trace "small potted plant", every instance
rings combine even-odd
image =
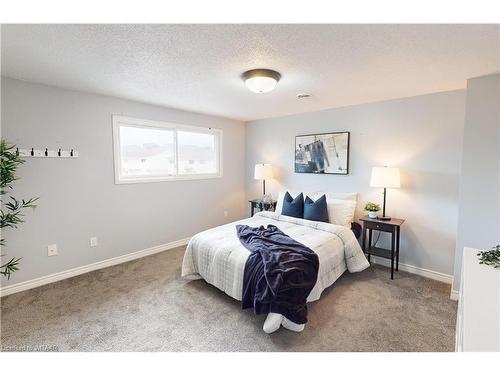
[[[367,212],[368,210],[368,216],[373,219],[377,218],[377,212],[380,211],[380,207],[378,204],[370,202],[368,202],[365,206],[364,208]]]
[[[482,251],[477,254],[479,258],[479,263],[491,266],[495,268],[500,268],[500,245],[496,245],[489,251]]]

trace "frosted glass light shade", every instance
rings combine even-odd
[[[276,86],[282,75],[278,72],[270,69],[254,69],[245,72],[242,74],[242,78],[244,81],[247,88],[251,91],[255,93],[266,93],[272,91]]]
[[[399,168],[379,167],[372,167],[371,181],[370,185],[373,187],[394,188],[400,188],[400,172]]]
[[[246,87],[251,91],[255,93],[266,93],[271,91],[276,87],[277,83],[277,82],[274,78],[268,77],[254,77],[246,80],[245,83]]]
[[[270,164],[255,164],[254,178],[260,180],[267,180],[272,178],[273,176],[272,169],[272,165]]]

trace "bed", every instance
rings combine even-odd
[[[240,242],[236,234],[236,225],[241,224],[253,227],[266,226],[270,224],[274,225],[290,237],[310,248],[318,255],[319,261],[318,280],[307,298],[308,303],[319,299],[324,289],[330,286],[347,270],[351,272],[359,272],[370,267],[355,236],[348,226],[312,221],[286,216],[273,212],[264,211],[257,213],[253,217],[206,230],[193,236],[189,242],[184,257],[182,267],[182,276],[189,279],[203,279],[208,283],[213,285],[235,299],[241,300],[242,294],[244,267],[250,253]]]

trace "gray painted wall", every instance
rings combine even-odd
[[[276,178],[268,182],[269,190],[276,198],[276,191],[287,188],[306,191],[317,190],[343,192],[355,191],[360,193],[357,216],[363,215],[362,206],[368,201],[382,201],[381,190],[369,187],[371,166],[387,165],[400,167],[402,172],[402,189],[389,189],[387,208],[389,215],[407,219],[402,228],[402,239],[401,262],[451,275],[453,270],[457,225],[458,193],[465,101],[465,90],[434,94],[283,117],[250,122],[246,124],[247,180],[247,198],[258,197],[261,191],[261,183],[253,179],[254,164],[260,162],[273,163]],[[298,174],[293,172],[295,134],[321,133],[329,131],[351,131],[350,172],[349,176]]]
[[[110,258],[188,237],[204,229],[241,218],[245,214],[244,195],[244,124],[240,122],[160,107],[109,97],[83,93],[23,82],[2,77],[2,137],[23,147],[76,148],[80,153],[79,159],[29,159],[19,170],[20,181],[15,184],[15,194],[18,198],[40,196],[39,207],[33,212],[27,212],[26,223],[16,231],[5,230],[3,234],[8,244],[4,251],[9,256],[23,257],[21,268],[5,285],[16,283]],[[223,129],[223,178],[219,179],[115,185],[113,171],[112,114],[212,127]],[[46,246],[53,243],[58,244],[59,256],[48,257]],[[98,247],[89,248],[90,236],[98,236]],[[229,211],[228,217],[224,219],[223,210]]]
[[[466,107],[464,131],[463,156],[461,172],[458,227],[453,289],[459,291],[461,275],[462,256],[464,246],[486,249],[500,243],[500,115],[499,111],[500,103],[500,74],[495,74],[468,80],[467,85]]]

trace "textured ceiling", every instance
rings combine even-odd
[[[467,78],[499,71],[499,25],[276,25],[2,25],[2,75],[66,88],[115,96],[171,107],[242,120],[265,118],[435,92],[464,88]],[[254,68],[269,68],[278,70],[283,77],[274,92],[258,95],[247,90],[240,78],[241,72]],[[298,101],[296,95],[302,92],[312,93],[312,98]]]

